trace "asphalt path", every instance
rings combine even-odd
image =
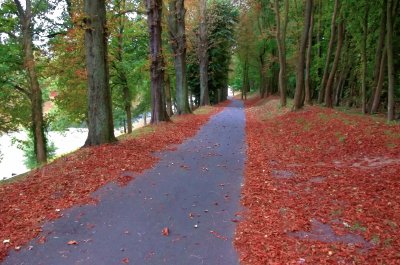
[[[236,222],[240,217],[236,215],[240,209],[240,192],[243,175],[245,155],[245,118],[242,101],[233,100],[231,104],[222,111],[211,118],[209,122],[200,129],[196,136],[187,140],[172,151],[166,151],[156,154],[161,159],[154,167],[139,175],[135,175],[135,179],[123,187],[113,183],[107,185],[92,195],[100,201],[95,205],[88,205],[77,207],[64,211],[61,218],[45,224],[41,235],[18,251],[12,251],[2,264],[7,265],[72,265],[153,264],[186,265],[190,264],[223,265],[232,265],[239,264],[237,255],[232,243]],[[126,176],[132,174],[125,171]],[[43,237],[47,240],[37,240]]]

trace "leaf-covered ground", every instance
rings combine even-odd
[[[97,202],[89,195],[110,181],[115,181],[122,185],[131,180],[138,173],[153,166],[158,160],[152,153],[169,148],[173,148],[173,144],[179,144],[189,137],[194,136],[200,127],[207,122],[210,116],[221,110],[228,102],[224,102],[216,107],[202,108],[194,115],[181,116],[172,122],[156,126],[148,126],[139,130],[140,134],[129,136],[115,144],[111,144],[81,149],[74,153],[58,159],[50,164],[32,172],[22,180],[6,184],[0,184],[0,262],[11,248],[17,249],[38,235],[44,222],[58,217],[61,210],[77,205]]]
[[[359,115],[352,115],[329,109],[317,107],[308,107],[298,113],[278,108],[278,99],[274,98],[260,100],[256,98],[247,102],[246,116],[247,120],[246,129],[248,146],[246,171],[242,202],[247,209],[244,213],[244,220],[238,224],[235,242],[242,264],[400,264],[400,125],[387,125],[385,121]]]

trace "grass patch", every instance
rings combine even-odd
[[[325,121],[329,121],[330,120],[330,116],[324,113],[319,113],[318,115],[320,120]]]
[[[390,130],[386,130],[385,129],[384,134],[392,138],[396,139],[400,139],[400,133],[396,133]]]
[[[17,182],[24,180],[26,177],[30,172],[29,170],[28,172],[20,174],[20,175],[15,176],[11,178],[0,180],[0,186],[5,185],[11,184]]]
[[[311,129],[311,123],[309,122],[304,118],[299,118],[296,120],[296,124],[297,122],[298,124],[303,126],[303,131],[310,131]]]
[[[203,106],[201,107],[200,107],[194,110],[193,113],[193,114],[197,115],[201,115],[208,114],[213,110],[213,107],[211,106]]]
[[[386,146],[391,149],[393,149],[397,147],[397,144],[396,144],[392,142],[388,142],[387,144],[386,142]]]
[[[155,132],[156,129],[152,126],[150,125],[149,125],[133,130],[131,134],[124,134],[117,137],[118,140],[124,140],[128,139],[137,138],[151,133]]]

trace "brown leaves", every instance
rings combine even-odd
[[[328,109],[316,107],[309,107],[299,112],[291,112],[277,107],[278,99],[270,98],[259,101],[255,100],[246,106],[246,135],[248,144],[245,181],[242,192],[242,202],[248,209],[238,224],[234,243],[240,255],[241,264],[364,264],[392,263],[396,258],[400,244],[400,237],[397,232],[397,226],[400,222],[400,212],[392,209],[400,208],[400,198],[398,194],[400,179],[400,126],[389,126],[367,117],[350,115]],[[329,243],[294,238],[289,236],[292,231],[309,231],[312,217],[332,226],[337,235],[358,234],[375,246],[367,251],[359,250],[363,246],[335,242]],[[276,172],[290,172],[294,175],[278,174]]]

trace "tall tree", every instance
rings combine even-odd
[[[149,47],[150,45],[150,64],[151,92],[151,102],[152,110],[151,123],[154,124],[165,121],[170,121],[166,110],[166,106],[164,96],[164,66],[162,50],[162,42],[161,37],[162,29],[161,25],[162,11],[162,0],[146,0],[146,4],[148,19],[148,26],[150,38]]]
[[[97,145],[116,141],[114,134],[112,110],[111,105],[111,94],[109,86],[109,70],[108,66],[106,14],[106,9],[105,0],[85,0],[84,4],[85,20],[85,40],[86,62],[88,81],[88,127],[89,131],[85,146]]]
[[[391,13],[394,8],[395,10],[395,5],[393,4],[394,0],[388,0],[387,7],[387,11],[386,18],[387,16],[386,26],[387,30],[386,37],[387,61],[388,65],[387,64],[388,70],[388,110],[387,117],[388,121],[392,121],[394,118],[394,88],[395,84],[394,61],[393,56],[394,58],[393,45],[393,28],[392,17]]]
[[[343,21],[342,20],[339,24],[338,29],[338,39],[334,60],[333,62],[331,71],[326,85],[325,92],[325,105],[330,108],[333,108],[333,86],[334,80],[338,66],[340,58],[342,46],[343,45],[344,27]]]
[[[364,15],[362,24],[363,34],[361,47],[361,51],[362,73],[362,80],[361,97],[362,113],[366,113],[366,92],[367,80],[366,82],[367,76],[367,49],[368,27],[368,22],[369,6],[369,2],[370,1],[366,0],[364,2]]]
[[[290,1],[286,0],[284,2],[283,27],[281,23],[280,7],[279,0],[275,0],[274,5],[276,21],[276,38],[278,47],[279,63],[280,67],[279,74],[279,80],[280,100],[281,106],[286,106],[286,85],[287,81],[286,68],[286,34],[288,22],[289,2]]]
[[[46,141],[44,133],[44,125],[42,99],[42,92],[39,84],[34,54],[33,35],[34,29],[33,20],[32,3],[30,0],[26,0],[25,5],[25,10],[22,6],[19,0],[14,0],[16,6],[21,28],[22,43],[24,54],[24,67],[28,75],[30,91],[28,93],[31,103],[31,109],[32,129],[37,163],[40,165],[47,161]]]
[[[313,0],[306,0],[306,3],[304,15],[304,26],[300,44],[299,55],[297,66],[296,81],[296,87],[294,101],[294,110],[298,110],[303,106],[304,98],[304,80],[305,56],[310,27],[311,18],[313,7]]]
[[[208,87],[208,57],[207,53],[208,49],[207,23],[207,0],[200,0],[200,25],[199,32],[198,53],[199,59],[200,81],[200,105],[204,106],[210,104]]]
[[[175,69],[176,85],[176,92],[177,114],[182,114],[191,113],[188,100],[187,71],[186,73],[186,45],[185,22],[185,15],[186,11],[184,5],[184,0],[169,0],[169,12],[168,21],[170,37],[170,42],[172,47],[174,60]]]
[[[117,45],[115,53],[115,62],[113,62],[111,67],[116,70],[116,78],[118,79],[118,83],[122,88],[122,92],[123,104],[125,113],[125,117],[127,124],[127,133],[132,133],[132,94],[129,88],[128,83],[128,77],[126,72],[123,66],[124,58],[124,40],[126,17],[126,0],[119,0],[115,2],[118,14],[117,29],[116,28],[117,34]]]
[[[305,103],[311,106],[312,102],[312,98],[311,83],[311,77],[310,75],[311,69],[312,42],[313,43],[312,37],[313,37],[314,17],[313,12],[311,12],[311,17],[309,33],[308,38],[308,42],[306,56],[306,61],[305,82]]]
[[[331,23],[331,31],[329,43],[328,48],[326,55],[326,59],[325,64],[323,75],[319,88],[318,103],[322,103],[325,93],[325,88],[328,80],[330,61],[330,59],[334,43],[336,32],[336,19],[338,12],[339,8],[340,10],[339,4],[339,0],[335,0],[334,9],[332,16]]]
[[[377,42],[375,51],[374,68],[373,76],[372,85],[371,95],[369,99],[367,108],[369,113],[372,114],[377,111],[375,110],[372,109],[375,97],[375,93],[377,89],[380,72],[381,61],[383,56],[383,50],[385,45],[386,27],[386,10],[387,0],[384,0],[382,6],[380,16],[379,37]],[[380,98],[380,92],[379,94],[379,100]]]

